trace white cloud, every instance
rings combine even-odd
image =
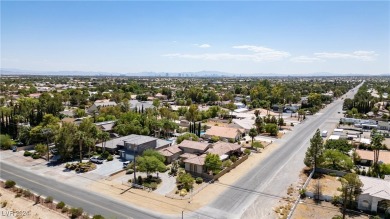
[[[201,48],[208,48],[212,47],[208,44],[202,44],[197,47]]]
[[[330,59],[356,59],[364,61],[373,61],[378,54],[374,51],[355,51],[351,53],[334,53],[326,52],[314,53],[315,56],[319,58]]]
[[[296,56],[298,57],[294,57],[290,59],[290,61],[298,63],[309,63],[318,62],[322,62],[325,60],[316,57],[300,56]]]
[[[274,61],[282,59],[290,56],[290,53],[284,51],[280,51],[264,47],[261,47],[244,45],[242,46],[233,46],[233,48],[238,49],[246,49],[253,53],[246,54],[234,53],[214,53],[192,54],[184,54],[180,53],[164,54],[163,57],[174,57],[192,59],[209,60],[213,60],[217,61],[222,60],[236,60],[240,61],[247,60],[256,62],[269,61]],[[203,45],[207,45],[209,44],[204,44],[199,46],[203,46],[202,49],[207,47]]]
[[[254,52],[258,60],[257,61],[276,60],[278,60],[292,56],[291,55],[289,52],[277,50],[265,47],[249,45],[240,45],[238,46],[234,46],[231,48],[240,49],[246,49],[252,52]]]

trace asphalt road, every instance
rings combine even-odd
[[[277,140],[278,148],[257,166],[252,169],[249,173],[242,177],[233,185],[226,185],[216,182],[217,185],[229,188],[224,192],[213,202],[197,211],[195,214],[186,214],[184,218],[271,218],[272,209],[286,192],[288,187],[293,181],[298,179],[298,175],[303,166],[303,159],[306,149],[309,145],[309,140],[313,135],[316,129],[325,127],[329,128],[333,125],[337,123],[342,114],[337,114],[341,111],[343,100],[337,100],[316,115],[311,117],[296,127],[294,131],[286,135],[283,139]],[[55,180],[40,176],[10,165],[1,162],[0,175],[1,178],[14,180],[19,185],[39,194],[47,194],[55,198],[61,197],[59,201],[63,201],[71,206],[80,207],[91,214],[100,214],[108,218],[135,218],[139,219],[158,218],[171,218],[171,216],[166,216],[125,204],[113,199],[65,184]],[[350,92],[349,97],[354,96]],[[182,218],[179,214],[177,218]]]
[[[58,201],[62,201],[71,206],[77,207],[81,207],[90,214],[99,214],[104,216],[107,218],[134,218],[138,219],[161,218],[161,215],[154,214],[145,210],[139,210],[134,207],[100,195],[59,182],[55,180],[40,176],[21,169],[2,162],[1,161],[0,175],[2,179],[14,180],[18,185],[40,194],[47,194],[53,197],[57,200],[60,197]]]
[[[249,173],[242,177],[233,185],[224,185],[216,182],[217,185],[229,188],[212,203],[199,210],[203,215],[209,215],[218,218],[257,218],[273,218],[273,207],[276,207],[283,196],[286,196],[288,187],[299,179],[299,174],[304,166],[303,160],[311,138],[317,129],[323,130],[324,128],[331,132],[342,116],[342,108],[343,100],[340,98],[326,107],[317,114],[304,121],[296,127],[293,132],[289,133],[282,139],[275,141],[280,146],[257,166],[252,169]],[[353,97],[357,90],[356,87],[353,92],[349,92],[343,97]],[[192,218],[199,218],[196,214]]]

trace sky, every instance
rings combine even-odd
[[[182,1],[137,2],[121,1],[73,1],[69,2],[55,1],[1,1],[1,68],[8,68],[41,71],[85,71],[126,73],[149,72],[177,72],[216,71],[244,74],[265,73],[290,74],[307,74],[323,72],[350,74],[377,74],[390,73],[390,1],[242,1],[200,1],[196,2]]]

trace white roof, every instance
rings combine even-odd
[[[338,135],[331,135],[329,138],[329,140],[337,140],[341,137]]]
[[[343,132],[343,129],[334,129],[334,132]]]
[[[385,180],[376,178],[363,176],[359,175],[359,177],[362,183],[363,183],[362,194],[367,194],[371,196],[380,198],[388,200],[390,200],[390,182]]]
[[[361,138],[360,141],[361,143],[366,144],[371,144],[371,140],[366,138]]]

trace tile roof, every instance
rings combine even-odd
[[[186,163],[194,164],[199,165],[204,165],[205,159],[206,158],[206,154],[204,154],[202,155],[190,158],[187,159],[182,162]]]
[[[390,182],[385,180],[376,178],[363,176],[359,176],[360,179],[363,184],[362,191],[361,195],[362,194],[367,194],[371,196],[388,200],[390,200]]]
[[[363,150],[356,150],[356,152],[360,157],[361,159],[368,160],[374,160],[374,153],[373,151]],[[378,162],[379,161],[381,161],[387,164],[390,164],[390,152],[388,151],[380,151],[379,156]]]
[[[160,153],[165,156],[171,156],[177,153],[180,153],[182,150],[177,146],[173,146],[169,147],[159,150]]]
[[[222,127],[218,126],[212,126],[211,128],[207,130],[205,134],[211,136],[217,136],[227,138],[236,138],[237,135],[241,133],[239,129],[235,128]]]
[[[188,140],[185,140],[181,142],[178,146],[182,148],[186,148],[199,150],[202,151],[206,150],[209,146],[210,144],[208,143],[192,141]]]
[[[218,141],[220,142],[215,143],[212,147],[207,150],[207,152],[212,154],[216,154],[220,156],[229,152],[238,150],[242,147],[240,145],[231,143],[224,142]]]

